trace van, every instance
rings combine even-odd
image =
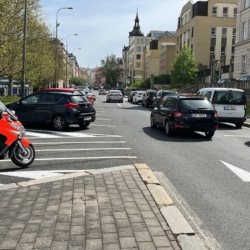
[[[232,88],[203,88],[198,91],[196,95],[199,96],[203,96],[207,98],[213,105],[215,109],[218,113],[219,118],[219,122],[224,122],[233,123],[235,124],[237,128],[241,128],[243,124],[246,120],[246,110],[247,106],[246,97],[244,90]]]

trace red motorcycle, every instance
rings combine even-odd
[[[34,161],[35,157],[35,151],[33,146],[30,141],[24,138],[25,130],[22,124],[18,120],[17,116],[15,116],[14,112],[10,111],[1,101],[0,104],[0,160],[4,159],[8,156],[12,161],[15,165],[22,167],[26,167],[30,165]]]

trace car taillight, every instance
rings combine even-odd
[[[214,114],[214,118],[218,119],[216,118],[218,118],[218,113],[216,111]]]
[[[79,106],[79,105],[74,103],[68,103],[64,104],[65,107],[71,109],[80,107]]]
[[[174,113],[173,113],[175,118],[179,118],[182,117],[181,112],[179,111],[174,111]]]
[[[247,108],[247,102],[245,102],[244,106],[244,110],[248,109]]]

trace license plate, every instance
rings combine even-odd
[[[234,106],[224,106],[224,110],[236,110],[236,107]]]
[[[206,117],[206,114],[191,114],[191,117],[199,118],[204,117]]]
[[[91,117],[84,117],[84,121],[88,121],[91,120]]]

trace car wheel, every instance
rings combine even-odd
[[[243,122],[239,122],[235,123],[235,124],[238,129],[241,129],[243,125]]]
[[[169,120],[166,120],[165,123],[165,132],[167,136],[170,136],[172,133],[170,126]]]
[[[58,131],[61,131],[67,128],[68,125],[67,124],[64,117],[60,115],[57,115],[53,117],[52,124],[53,128]]]
[[[78,123],[79,127],[81,128],[85,128],[90,125],[90,122],[86,122],[84,123]]]
[[[214,134],[214,131],[206,131],[205,134],[207,138],[212,138]]]
[[[151,129],[152,128],[156,128],[156,125],[155,124],[153,115],[151,115],[150,120]]]

